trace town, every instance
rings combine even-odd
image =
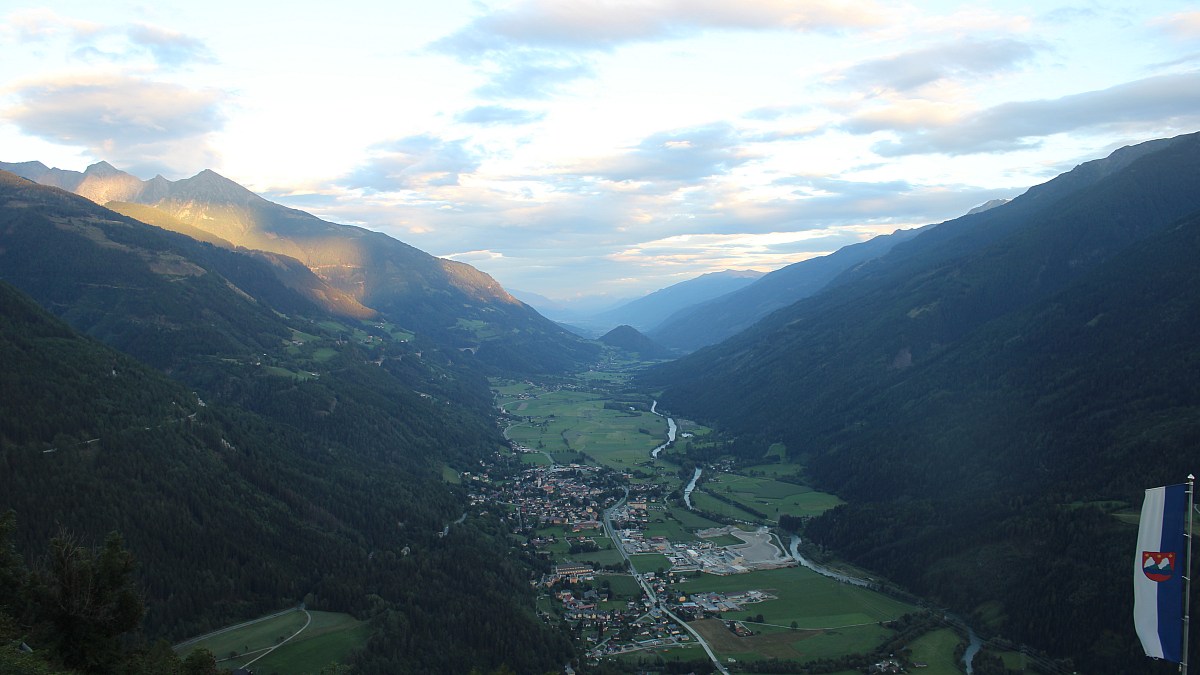
[[[498,453],[492,465],[463,475],[473,506],[502,508],[511,533],[530,554],[549,565],[546,574],[531,582],[549,601],[544,618],[569,622],[577,639],[587,642],[587,655],[596,657],[695,644],[696,640],[681,621],[745,611],[746,606],[775,597],[761,589],[732,593],[686,593],[687,581],[702,574],[726,575],[795,565],[776,536],[765,531],[748,532],[733,526],[700,530],[693,541],[673,541],[662,535],[646,535],[648,525],[667,510],[668,489],[659,482],[632,482],[633,475],[598,466],[578,463],[524,467],[513,460],[532,451],[513,441],[510,454]],[[630,556],[667,563],[652,571],[638,571]],[[729,621],[728,629],[735,635],[752,634],[742,621]],[[606,552],[612,562],[601,564],[574,559],[590,557],[595,562],[597,552]],[[713,540],[732,536],[735,543],[720,545]]]

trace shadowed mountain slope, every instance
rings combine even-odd
[[[1006,205],[941,224],[840,276],[825,291],[777,312],[739,336],[657,369],[646,383],[665,388],[661,404],[744,435],[746,454],[781,440],[817,483],[851,502],[811,523],[809,536],[902,583],[977,618],[985,628],[1071,658],[1087,672],[1135,672],[1146,666],[1126,630],[1128,597],[1100,590],[1125,581],[1133,530],[1099,508],[1109,502],[1138,506],[1142,488],[1181,480],[1190,470],[1200,432],[1200,349],[1191,337],[1200,327],[1200,282],[1194,260],[1200,253],[1200,137],[1194,134],[1123,149],[1026,192]]]
[[[599,338],[600,342],[629,353],[639,355],[641,359],[648,360],[668,358],[672,356],[671,352],[657,344],[631,326],[623,325],[615,328]]]

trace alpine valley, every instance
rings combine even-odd
[[[607,514],[651,485],[670,485],[641,509],[665,528],[676,509],[701,522],[720,514],[692,515],[691,493],[798,540],[808,557],[851,567],[934,620],[972,628],[992,650],[1039,655],[1020,666],[999,657],[977,660],[973,672],[1167,673],[1174,668],[1145,660],[1130,629],[1129,577],[1142,489],[1195,472],[1200,419],[1200,134],[1124,147],[1000,204],[945,222],[893,233],[768,273],[723,272],[606,312],[588,325],[625,324],[589,341],[551,322],[472,266],[437,258],[381,233],[334,223],[273,203],[207,169],[187,180],[140,179],[101,162],[80,173],[29,162],[0,165],[0,514],[0,601],[0,638],[33,650],[0,649],[0,673],[214,672],[215,662],[176,655],[170,644],[289,607],[346,615],[363,635],[327,672],[383,673],[854,672],[869,666],[829,650],[804,661],[715,644],[718,656],[648,662],[599,657],[603,643],[535,598],[535,585],[569,559],[537,552],[526,506],[498,495],[520,483],[520,470],[545,466],[605,482],[578,488],[589,528],[608,531]],[[553,427],[566,411],[537,412],[534,389],[572,393],[582,421],[618,414],[636,442],[670,429],[659,448],[593,464],[584,426]],[[710,490],[700,476],[737,470],[782,489],[829,496],[815,513],[756,507],[730,487]],[[647,579],[615,581],[630,558],[579,538],[557,552],[609,554],[613,594],[623,582],[631,601],[646,631],[685,602],[654,598]],[[907,616],[867,625],[882,650],[882,634],[924,621]],[[798,628],[762,620],[751,623],[778,637]],[[539,447],[522,446],[508,434],[523,424]],[[540,474],[535,493],[566,489]],[[588,494],[607,498],[599,512],[583,500]],[[498,408],[498,398],[511,394],[520,408]]]

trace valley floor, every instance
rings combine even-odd
[[[802,467],[780,461],[781,448],[764,448],[763,463],[751,465],[727,459],[696,464],[687,454],[712,442],[709,430],[685,420],[672,420],[670,427],[678,426],[678,439],[652,456],[668,436],[668,418],[655,413],[652,400],[611,393],[621,374],[593,375],[574,384],[545,386],[530,382],[493,381],[496,400],[510,448],[481,470],[461,474],[477,508],[501,510],[516,543],[545,564],[548,571],[539,581],[539,611],[547,621],[567,621],[591,665],[655,670],[669,661],[709,661],[722,672],[786,672],[824,661],[832,671],[861,672],[912,642],[913,651],[899,651],[907,664],[919,652],[926,673],[958,673],[955,655],[966,643],[946,622],[911,603],[871,588],[843,583],[798,565],[775,529],[782,515],[801,517],[820,513],[840,503],[836,497],[816,491],[802,481]],[[703,476],[687,507],[681,495],[698,465]]]

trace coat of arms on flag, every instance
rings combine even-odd
[[[1146,577],[1155,582],[1165,582],[1173,577],[1175,570],[1175,552],[1158,552],[1142,551],[1142,570]]]
[[[1190,530],[1194,480],[1190,475],[1188,483],[1146,489],[1140,517],[1136,551],[1134,558],[1134,625],[1147,657],[1183,664],[1187,649],[1184,599],[1188,594],[1184,583],[1189,581],[1187,553],[1190,547],[1184,534]]]

